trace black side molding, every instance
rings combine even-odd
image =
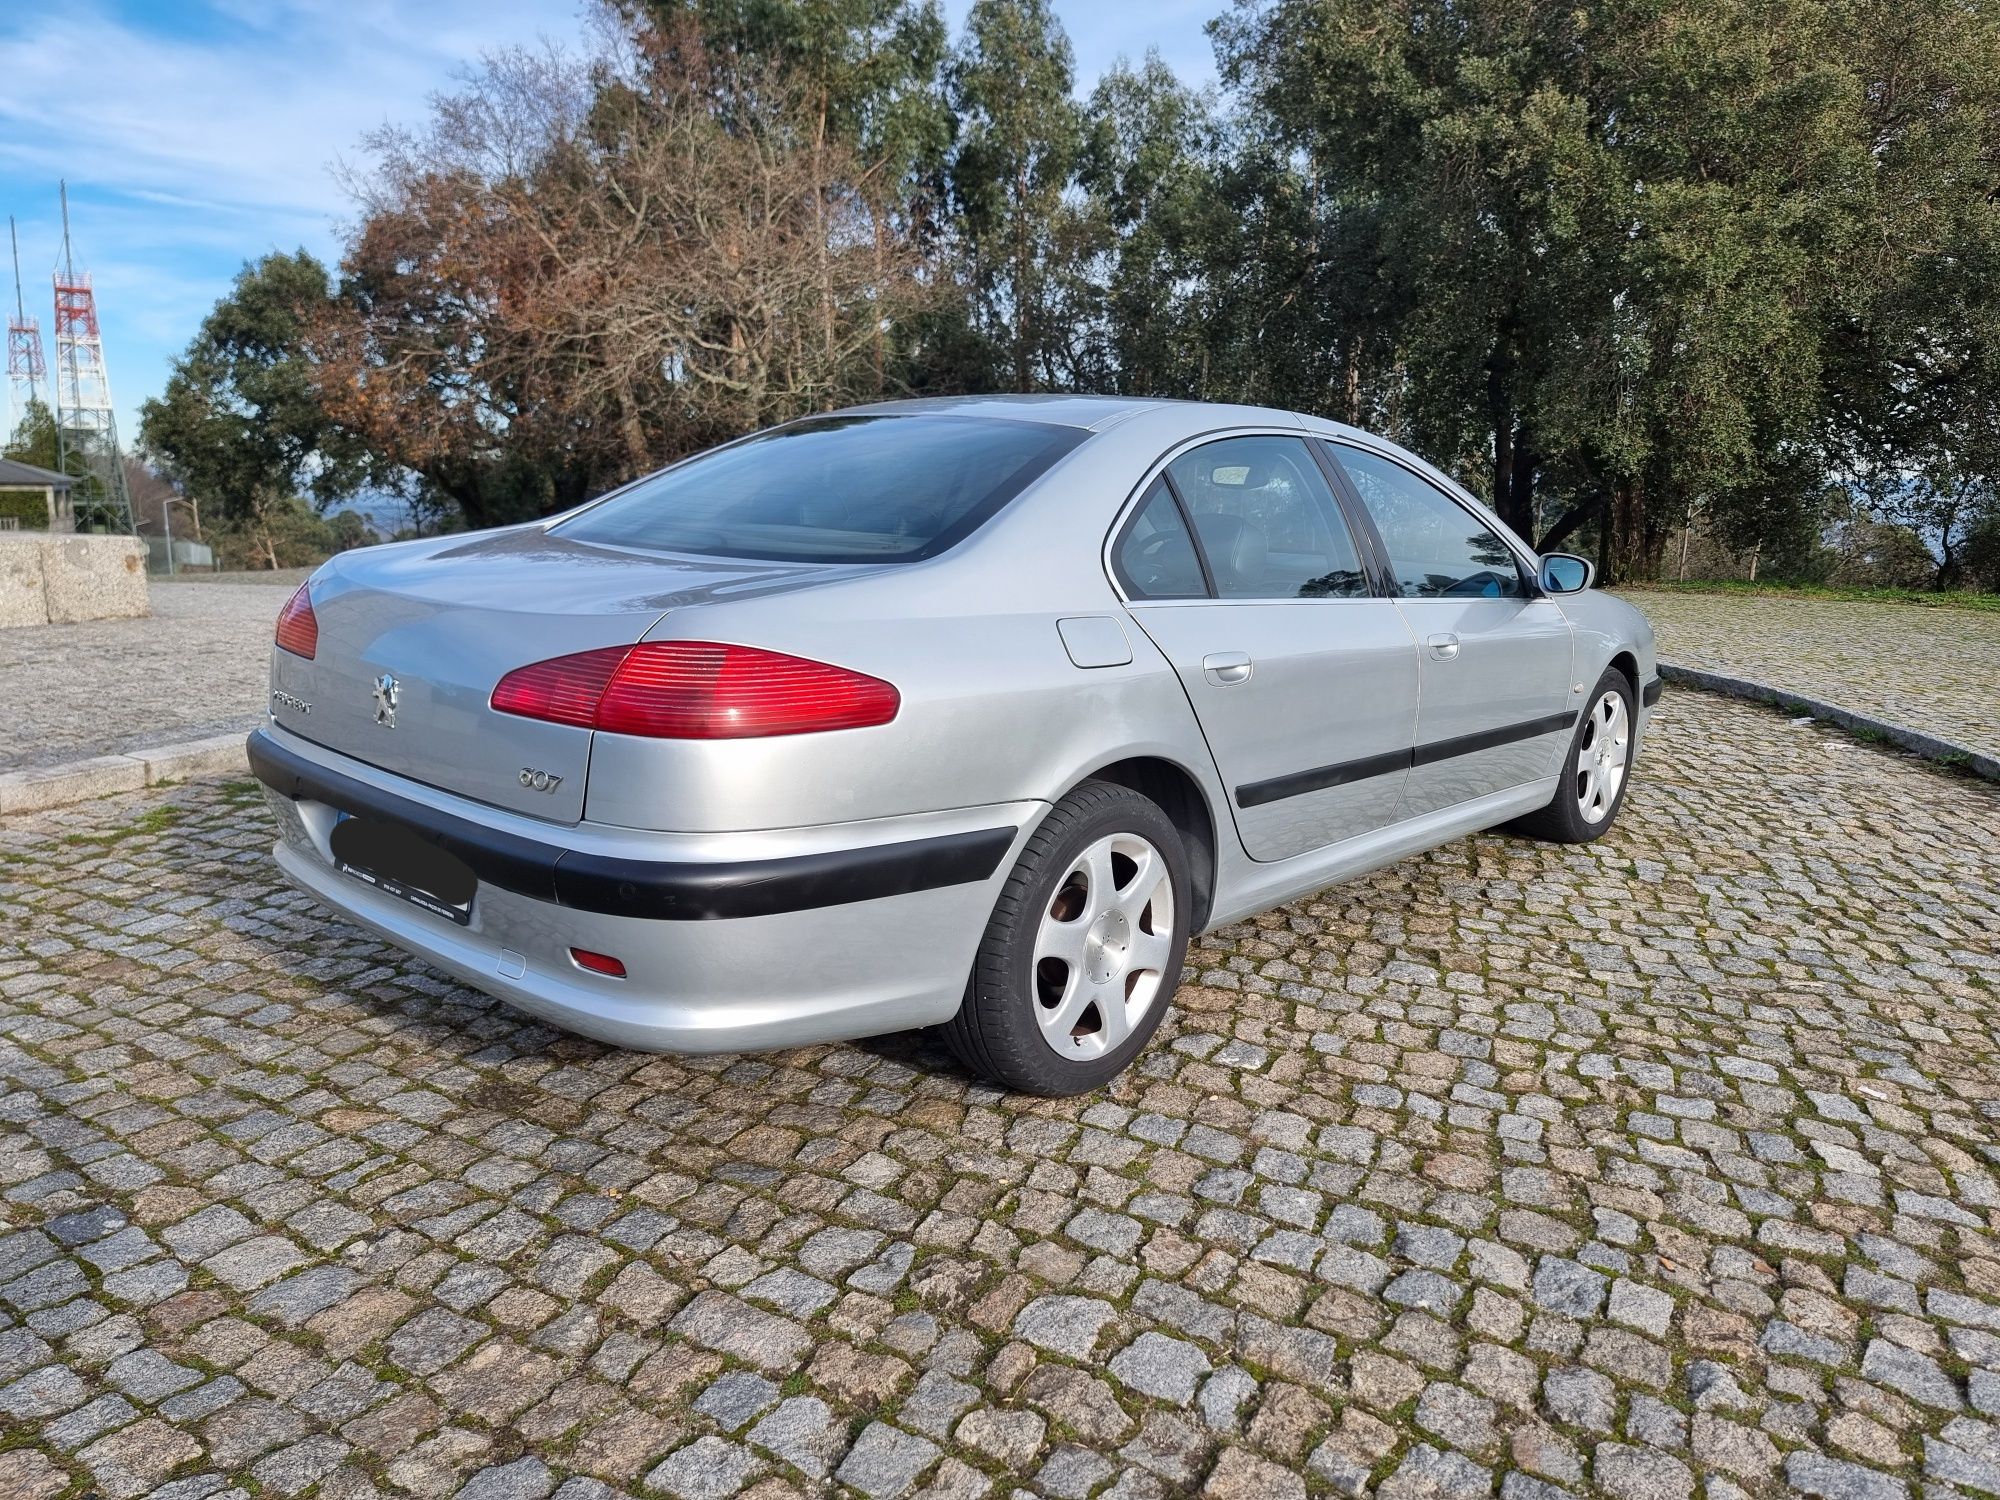
[[[1570,728],[1575,722],[1574,714],[1563,712],[1401,750],[1294,773],[1238,786],[1234,792],[1238,807],[1246,809],[1340,785],[1355,782],[1490,749]]]
[[[1406,769],[1411,765],[1411,750],[1400,750],[1343,763],[1303,771],[1240,786],[1235,790],[1238,806],[1245,809]]]
[[[1017,829],[1002,827],[850,850],[732,862],[653,862],[586,853],[491,828],[317,765],[258,730],[250,734],[246,748],[252,772],[268,787],[289,799],[318,801],[355,815],[397,823],[464,861],[483,883],[578,910],[655,920],[708,920],[762,916],[850,903],[983,880],[992,875],[1012,845]]]
[[[1663,691],[1664,681],[1661,677],[1656,677],[1645,685],[1642,691],[1642,704],[1649,708],[1658,703]]]
[[[1420,766],[1490,749],[1570,728],[1575,722],[1575,714],[1565,711],[1530,720],[1417,746],[1412,750],[1412,766]]]

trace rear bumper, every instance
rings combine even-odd
[[[280,823],[279,866],[294,884],[365,927],[485,993],[555,1025],[617,1045],[657,1051],[728,1052],[845,1039],[935,1024],[954,1013],[1015,846],[1039,815],[1040,803],[1008,804],[885,820],[737,834],[667,834],[584,825],[542,825],[392,776],[275,729],[252,734],[249,757]],[[481,879],[469,925],[463,927],[339,872],[326,840],[340,811],[398,822],[466,860]],[[615,956],[627,966],[624,980],[584,971],[568,957],[571,946]]]

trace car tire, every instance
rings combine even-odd
[[[1611,829],[1629,787],[1637,732],[1635,689],[1630,679],[1614,666],[1600,676],[1566,748],[1558,788],[1549,805],[1508,825],[1515,831],[1545,841],[1570,844],[1591,843]]]
[[[969,1069],[1013,1091],[1044,1096],[1070,1096],[1099,1087],[1122,1072],[1150,1040],[1177,986],[1189,934],[1192,890],[1185,847],[1176,827],[1156,803],[1129,788],[1093,779],[1062,797],[1027,842],[995,905],[958,1014],[942,1028],[948,1046]]]

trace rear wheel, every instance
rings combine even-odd
[[[1562,843],[1586,843],[1601,837],[1612,826],[1628,786],[1635,741],[1634,689],[1628,678],[1615,668],[1608,668],[1598,682],[1566,752],[1558,788],[1549,806],[1516,821],[1511,827],[1529,836]]]
[[[958,1015],[944,1027],[946,1040],[965,1065],[1014,1091],[1053,1096],[1085,1092],[1115,1078],[1147,1044],[1177,986],[1188,936],[1190,886],[1185,850],[1176,828],[1156,804],[1129,788],[1092,780],[1063,797],[1032,836],[997,901]]]

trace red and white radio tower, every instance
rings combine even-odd
[[[22,293],[17,237],[13,217],[9,219],[17,309],[7,326],[7,368],[13,420],[17,426],[25,417],[30,403],[40,399],[40,384],[46,373],[38,322],[26,316]]]
[[[73,266],[65,182],[61,187],[63,235],[62,266],[54,275],[56,377],[54,382],[59,468],[77,479],[72,499],[77,529],[132,533],[134,525],[117,434],[93,291],[87,274],[80,277]]]

